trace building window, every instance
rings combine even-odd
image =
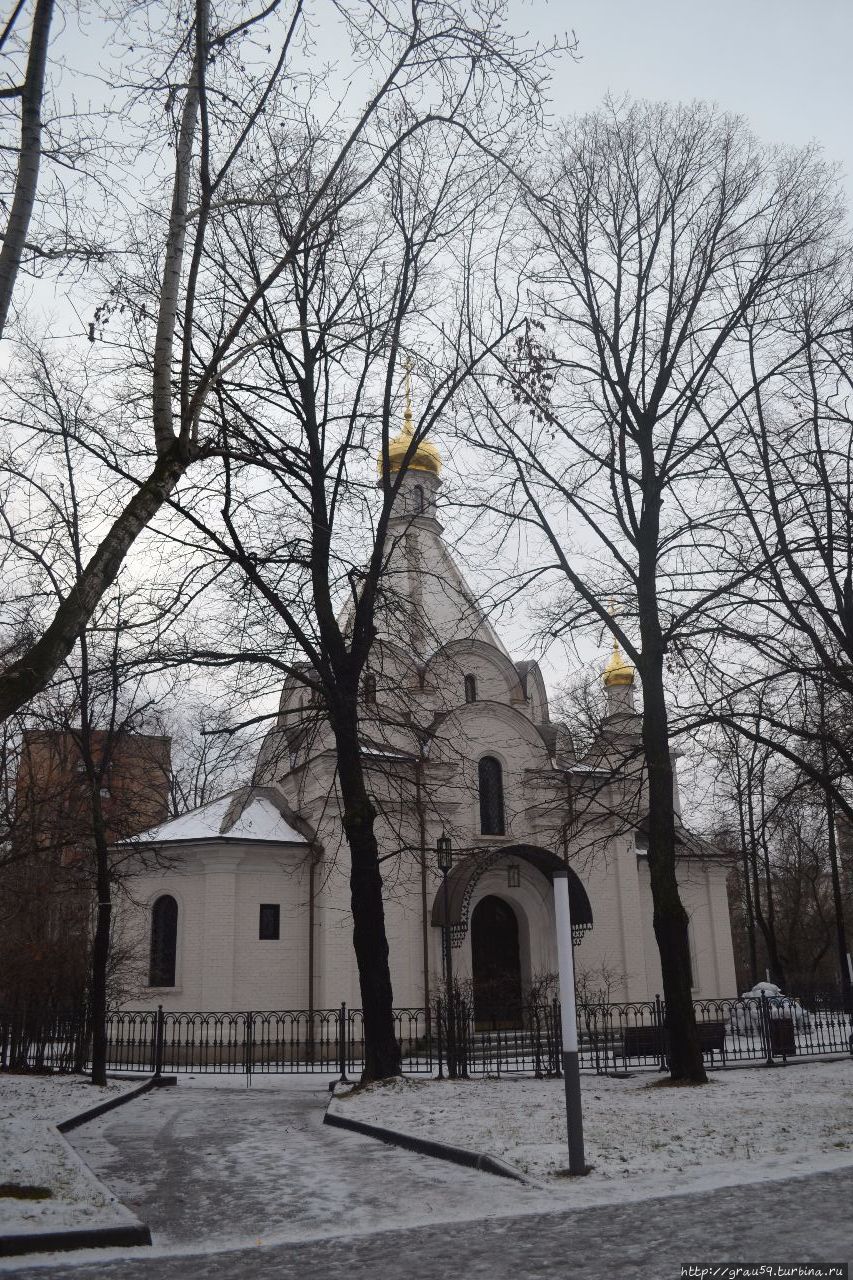
[[[280,904],[261,904],[259,910],[259,940],[280,940]]]
[[[417,484],[413,487],[414,507],[415,513],[423,513],[424,509],[424,491],[422,486]]]
[[[364,700],[366,704],[374,705],[376,702],[377,687],[376,676],[373,672],[367,672],[364,677],[363,687],[364,695]]]
[[[151,925],[149,979],[149,987],[175,987],[178,910],[177,901],[170,895],[162,895],[153,903]]]
[[[472,674],[465,674],[464,681],[465,703],[471,703],[477,701],[477,688],[476,677]]]
[[[478,770],[481,834],[500,835],[505,834],[504,802],[501,764],[495,757],[485,756],[479,761]]]

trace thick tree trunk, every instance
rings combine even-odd
[[[664,650],[656,586],[656,577],[660,503],[650,482],[644,496],[643,526],[639,543],[638,605],[641,638],[643,703],[642,737],[648,784],[649,869],[653,902],[653,924],[659,950],[670,1047],[670,1078],[704,1084],[707,1078],[697,1032],[691,986],[691,967],[688,934],[688,917],[681,900],[676,877],[674,780],[663,679]],[[647,482],[652,474],[652,459],[647,459]]]
[[[356,717],[354,713],[334,725],[337,749],[338,774],[344,808],[344,828],[351,855],[350,885],[353,922],[353,941],[359,975],[363,1017],[365,1055],[362,1081],[366,1082],[398,1075],[401,1069],[401,1054],[395,1033],[392,989],[378,848],[374,827],[376,812],[366,788],[358,744]]]
[[[45,688],[89,621],[96,606],[116,578],[129,548],[165,502],[186,469],[189,460],[176,447],[169,454],[159,458],[152,471],[117,518],[68,595],[61,601],[52,621],[42,636],[23,656],[0,673],[0,722],[4,721]]]
[[[36,196],[42,149],[42,126],[41,115],[48,44],[55,0],[37,0],[34,17],[24,84],[21,93],[21,129],[20,146],[12,205],[0,250],[0,338],[3,334],[26,241]]]
[[[681,900],[676,877],[674,785],[661,665],[643,671],[643,743],[648,779],[649,825],[649,862],[653,907],[653,924],[660,955],[662,979],[670,1046],[670,1074],[672,1079],[702,1083],[707,1079],[696,1027],[690,978],[691,968],[688,934],[688,917]]]

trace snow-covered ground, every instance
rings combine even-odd
[[[492,1079],[457,1082],[407,1080],[338,1095],[332,1105],[341,1115],[500,1157],[543,1186],[579,1205],[727,1185],[853,1164],[853,1061],[819,1062],[784,1067],[719,1071],[705,1087],[667,1087],[643,1072],[630,1078],[581,1077],[586,1157],[593,1170],[585,1179],[567,1178],[565,1099],[562,1080]]]
[[[110,1081],[105,1088],[94,1087],[82,1076],[31,1076],[0,1073],[0,1235],[7,1235],[117,1225],[136,1219],[105,1189],[54,1126],[58,1123],[97,1105],[110,1097],[139,1087],[139,1081]],[[50,1193],[42,1198],[21,1198],[14,1194],[14,1188],[39,1187]]]

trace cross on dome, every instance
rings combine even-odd
[[[408,355],[404,361],[405,379],[405,404],[402,431],[389,442],[388,451],[389,470],[392,476],[399,471],[411,444],[414,433],[411,386],[412,360]],[[439,476],[442,464],[440,452],[433,443],[426,439],[419,442],[409,462],[407,470],[425,472]],[[377,466],[380,476],[383,471],[383,459],[380,451],[377,461]]]

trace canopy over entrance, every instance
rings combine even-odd
[[[443,927],[449,922],[453,946],[460,946],[468,932],[470,902],[477,884],[482,875],[499,863],[526,862],[552,882],[554,871],[567,872],[572,923],[573,942],[576,946],[593,924],[591,905],[583,885],[574,871],[552,851],[532,845],[518,844],[461,856],[448,874],[448,911],[446,920],[443,886],[438,889],[433,902],[431,922],[434,927]]]

